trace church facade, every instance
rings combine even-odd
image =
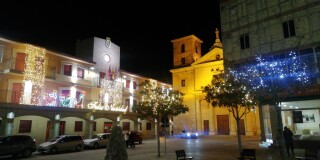
[[[206,94],[202,92],[202,88],[211,82],[213,75],[219,74],[224,71],[223,56],[223,51],[222,44],[219,37],[219,31],[215,30],[215,42],[208,53],[202,54],[201,49],[201,44],[204,42],[194,35],[192,35],[172,40],[173,46],[173,67],[170,71],[172,74],[172,83],[173,89],[184,93],[183,103],[189,108],[189,112],[185,113],[173,118],[173,131],[177,134],[183,131],[195,131],[205,135],[236,135],[237,131],[236,122],[231,113],[226,108],[214,107],[209,103],[204,100]],[[259,110],[257,109],[244,116],[240,122],[242,135],[260,135],[261,131],[260,127]]]

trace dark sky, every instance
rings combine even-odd
[[[49,50],[66,53],[74,56],[76,41],[95,36],[101,38],[110,37],[112,42],[119,46],[121,56],[120,67],[122,70],[171,83],[171,74],[168,70],[172,69],[173,59],[173,50],[171,40],[193,34],[204,41],[202,45],[202,54],[206,53],[214,42],[215,38],[214,31],[217,27],[220,31],[220,20],[218,0],[192,1],[143,1],[139,2],[135,1],[128,1],[114,0],[117,2],[109,1],[92,1],[85,0],[84,2],[76,1],[54,2],[46,1],[34,3],[30,1],[5,0],[1,1],[0,12],[0,36],[15,41],[29,43],[43,47]]]

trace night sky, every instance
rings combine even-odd
[[[220,31],[220,24],[219,5],[218,0],[194,1],[143,1],[139,2],[135,1],[128,1],[114,0],[117,2],[109,1],[81,1],[54,2],[46,1],[34,3],[31,1],[20,2],[16,0],[2,0],[0,8],[0,36],[12,40],[20,42],[33,44],[53,51],[60,52],[71,55],[75,55],[75,47],[78,40],[94,37],[104,38],[110,37],[112,42],[120,47],[120,68],[125,71],[156,79],[165,82],[171,83],[172,80],[170,70],[173,64],[173,50],[171,40],[179,38],[193,34],[204,41],[202,45],[202,53],[206,54],[214,42],[215,38],[214,31],[217,27]]]

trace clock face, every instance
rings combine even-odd
[[[106,62],[110,62],[111,59],[109,55],[107,54],[104,55],[104,59]]]

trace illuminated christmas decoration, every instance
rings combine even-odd
[[[296,52],[291,52],[285,55],[277,56],[260,56],[262,55],[256,56],[255,61],[234,67],[230,73],[241,79],[246,80],[253,89],[266,88],[270,87],[276,83],[283,86],[283,87],[291,85],[294,83],[299,83],[302,85],[306,85],[310,83],[310,78],[308,74],[309,66],[301,60],[299,56],[297,56]]]
[[[109,79],[100,79],[100,88],[101,86],[99,97],[99,101],[97,102],[91,102],[88,106],[89,109],[108,110],[115,111],[126,111],[128,107],[129,106],[124,106],[122,101],[123,83],[119,82],[118,75],[119,75],[118,70],[112,70],[112,72],[110,67],[109,69]]]
[[[60,103],[62,107],[69,107],[70,106],[71,98],[69,96],[61,95],[59,97]]]
[[[121,105],[119,106],[115,106],[111,104],[110,106],[108,105],[103,105],[100,103],[96,102],[92,102],[88,104],[88,109],[104,110],[109,111],[115,111],[126,112],[128,107],[128,106]]]
[[[26,52],[25,64],[23,81],[22,86],[22,95],[20,101],[21,105],[22,104],[41,105],[42,89],[44,85],[45,77],[45,56],[46,50],[42,48],[40,48],[27,44],[26,43],[26,47],[25,54]]]
[[[57,106],[57,92],[56,90],[52,90],[54,91],[50,93],[45,93],[43,97],[43,105],[48,106]]]

